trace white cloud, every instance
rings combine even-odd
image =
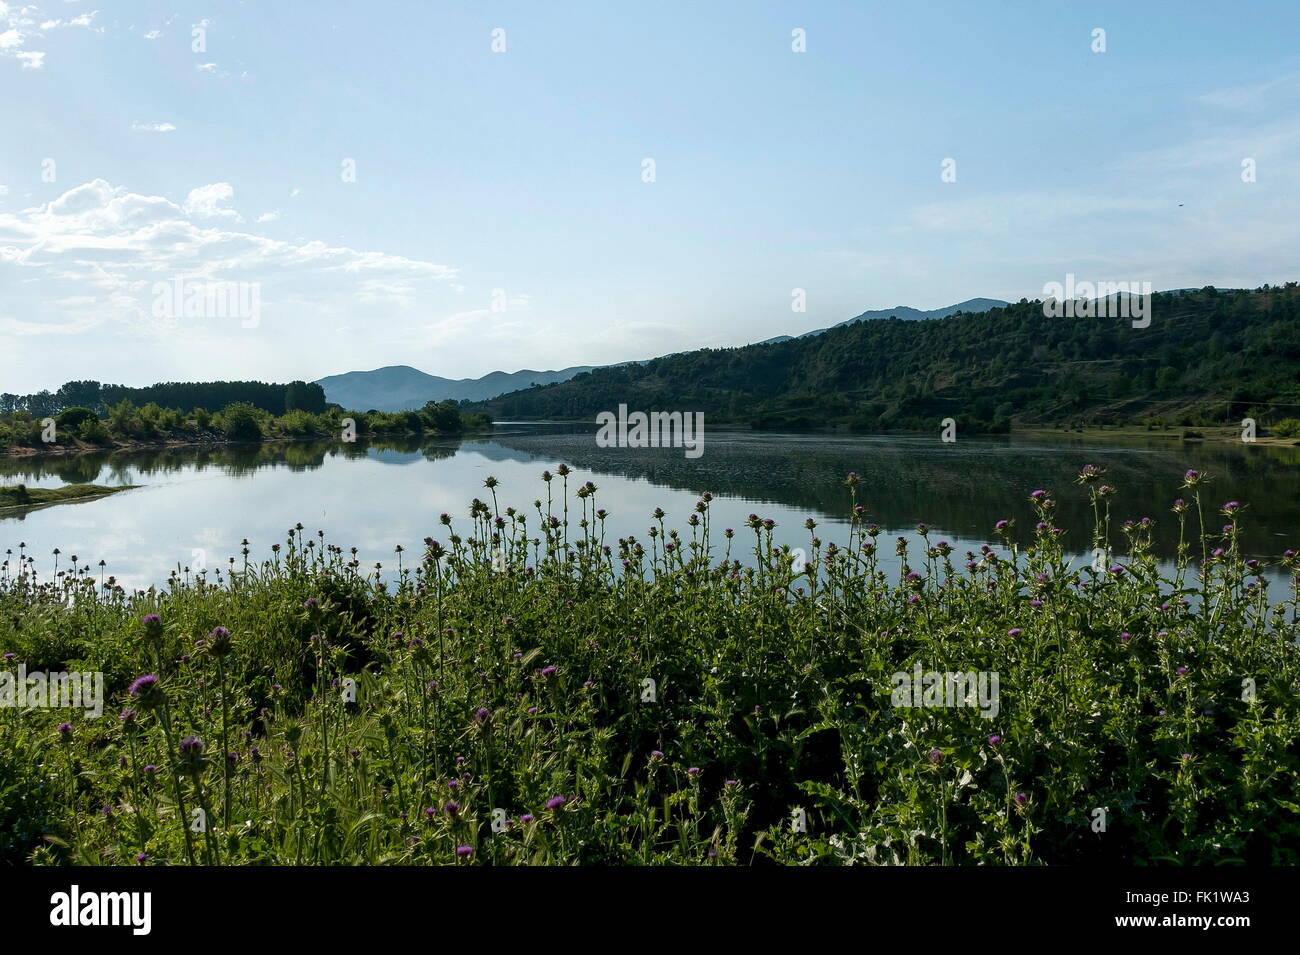
[[[163,35],[161,31],[156,30],[152,30],[144,34],[143,33],[143,38],[149,40],[154,40],[159,38]]]
[[[183,207],[187,213],[204,217],[224,216],[239,220],[241,216],[234,210],[223,207],[234,197],[234,188],[228,183],[215,183],[196,188],[190,192]]]
[[[274,221],[280,218],[281,213],[277,210],[273,210],[262,214],[257,217],[256,222],[261,223]]]
[[[39,27],[40,31],[46,32],[63,27],[83,27],[97,33],[104,33],[104,28],[94,26],[93,21],[98,14],[98,10],[79,15],[70,19],[51,19],[40,22]],[[22,12],[38,13],[39,11],[34,7],[24,7]]]
[[[137,122],[132,124],[131,129],[134,131],[164,133],[174,131],[177,127],[169,122],[157,123],[145,123]]]
[[[102,343],[93,350],[103,358],[103,336],[127,334],[162,343],[185,342],[185,361],[195,361],[207,345],[199,343],[206,334],[236,362],[247,356],[249,336],[262,335],[269,367],[292,351],[325,320],[335,323],[356,311],[380,321],[404,305],[425,301],[458,273],[452,267],[381,252],[336,246],[320,241],[284,242],[229,226],[238,214],[231,206],[235,190],[226,182],[191,189],[184,202],[132,192],[99,179],[72,188],[51,202],[14,213],[0,213],[0,286],[7,290],[0,322],[0,372],[16,371],[22,352],[15,341],[51,336],[74,339],[85,333]],[[263,310],[279,322],[271,331],[245,331],[241,342],[237,324],[228,320],[210,319],[214,328],[178,327],[177,319],[153,317],[153,286],[178,278],[206,282],[259,282]],[[113,354],[124,360],[130,348]]]
[[[80,14],[71,18],[43,17],[40,9],[33,5],[26,5],[16,9],[5,2],[0,2],[0,58],[16,59],[23,69],[40,70],[44,68],[46,51],[26,49],[28,39],[34,35],[43,39],[45,34],[65,28],[80,27],[101,35],[106,30],[94,24],[98,11]]]
[[[1289,73],[1260,82],[1212,90],[1194,97],[1195,102],[1202,104],[1229,110],[1248,110],[1260,106],[1267,106],[1269,100],[1276,100],[1278,92],[1283,96],[1294,95],[1300,91],[1300,73]]]

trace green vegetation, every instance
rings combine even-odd
[[[21,507],[65,502],[105,496],[131,489],[133,486],[115,486],[111,487],[88,484],[77,484],[56,488],[29,488],[22,484],[0,487],[0,509],[11,507]]]
[[[631,410],[703,411],[709,424],[746,424],[760,428],[842,427],[860,430],[910,429],[937,432],[944,417],[956,419],[959,433],[1002,432],[1019,424],[1090,425],[1150,422],[1152,428],[1209,426],[1254,417],[1262,430],[1300,412],[1300,289],[1295,283],[1252,291],[1204,290],[1153,295],[1150,327],[1133,328],[1130,319],[1044,318],[1041,302],[1024,300],[1005,308],[926,321],[875,320],[834,328],[812,337],[741,348],[696,350],[643,363],[596,369],[564,382],[517,392],[480,404],[496,418],[588,420],[625,402]]]
[[[81,408],[104,414],[113,406],[127,400],[134,405],[155,405],[171,409],[185,409],[197,407],[220,407],[245,402],[274,415],[281,415],[288,411],[301,410],[317,413],[325,411],[327,406],[323,389],[319,384],[295,381],[286,385],[250,381],[170,382],[135,388],[86,380],[67,382],[56,392],[43,391],[32,395],[0,394],[0,416],[24,411],[37,420],[69,409]]]
[[[922,526],[915,539],[884,543],[861,517],[854,475],[846,483],[847,539],[826,543],[809,520],[808,566],[772,544],[773,523],[754,516],[735,533],[714,527],[705,494],[678,535],[657,510],[648,536],[607,542],[595,485],[572,488],[562,466],[529,512],[499,505],[496,480],[463,518],[442,517],[444,543],[431,539],[414,565],[399,551],[394,582],[297,525],[272,560],[133,594],[74,565],[38,580],[20,555],[0,572],[0,647],[10,668],[103,672],[108,694],[101,720],[65,710],[0,708],[0,857],[42,864],[337,864],[526,863],[781,864],[1300,863],[1300,565],[1293,550],[1281,556],[1282,592],[1269,593],[1263,567],[1240,554],[1242,505],[1207,494],[1207,476],[1188,471],[1172,515],[1181,541],[1175,569],[1163,574],[1151,548],[1151,522],[1113,522],[1117,497],[1098,468],[1086,468],[1061,500],[1079,497],[1095,516],[1091,544],[1113,549],[1100,569],[1069,567],[1054,493],[1034,492],[1019,518],[1037,526],[1030,547],[1018,548],[1005,522],[989,532],[1000,543],[960,558]],[[893,680],[914,670],[1000,674],[999,710],[991,720],[975,707],[905,707],[892,699]],[[896,580],[877,567],[877,544],[904,555]]]
[[[24,410],[0,418],[0,447],[26,447],[43,450],[138,443],[151,444],[174,442],[255,441],[265,439],[320,437],[337,439],[354,430],[356,435],[455,434],[489,428],[491,421],[485,414],[463,412],[455,402],[429,403],[422,410],[393,413],[344,411],[334,406],[319,414],[296,408],[278,417],[248,402],[235,402],[214,413],[198,407],[190,414],[150,403],[138,408],[127,398],[110,407],[103,422],[90,410],[74,406],[54,418],[53,441],[45,440],[50,430]]]

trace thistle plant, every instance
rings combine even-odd
[[[1092,465],[1065,492],[1092,510],[1093,527],[1073,530],[1106,554],[1102,566],[1080,565],[1056,516],[1064,494],[1026,489],[1025,506],[988,529],[986,544],[957,549],[935,527],[885,528],[870,522],[870,486],[850,474],[840,520],[808,520],[802,569],[771,519],[754,513],[740,530],[715,526],[712,494],[684,514],[649,513],[646,534],[608,540],[599,487],[558,466],[530,510],[509,506],[510,489],[491,477],[465,517],[442,516],[416,562],[401,554],[395,583],[386,584],[349,549],[295,524],[267,562],[235,562],[221,584],[179,575],[165,588],[132,594],[86,574],[38,578],[21,548],[22,571],[0,576],[0,650],[12,661],[38,659],[48,645],[102,673],[120,712],[114,729],[101,733],[50,710],[0,708],[0,748],[8,766],[53,766],[51,778],[29,773],[0,793],[4,861],[134,864],[1011,864],[1300,862],[1300,826],[1286,806],[1299,804],[1300,560],[1293,548],[1274,559],[1248,553],[1242,541],[1255,510],[1238,501],[1216,502],[1221,526],[1208,527],[1201,472],[1169,480],[1180,543],[1169,565],[1154,550],[1153,517],[1123,514],[1124,496]],[[997,715],[954,704],[898,705],[891,695],[891,677],[921,671],[1000,675]],[[207,816],[200,846],[190,829],[191,805]],[[898,577],[886,573],[878,548],[901,555]],[[1111,826],[1094,832],[1089,812],[1106,805]]]

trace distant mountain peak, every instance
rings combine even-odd
[[[322,378],[317,381],[325,391],[327,401],[341,405],[350,410],[402,411],[420,408],[429,401],[483,401],[507,393],[531,387],[534,383],[542,385],[563,381],[590,370],[595,366],[577,366],[558,370],[538,371],[526,368],[513,373],[495,371],[479,378],[449,379],[432,375],[408,365],[391,365],[367,371],[354,371]]]
[[[921,320],[943,318],[959,312],[978,313],[995,308],[1008,306],[1008,302],[1001,300],[977,297],[949,306],[928,310],[920,310],[909,306],[901,305],[890,308],[870,310],[832,326],[817,329],[803,333],[797,336],[783,335],[764,340],[756,344],[772,344],[790,340],[795,337],[804,338],[824,333],[829,328],[840,327],[862,321],[885,319],[895,317],[901,320]]]

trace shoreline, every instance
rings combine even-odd
[[[16,488],[23,485],[0,488],[0,515],[13,511],[21,511],[25,512],[61,504],[91,501],[129,490],[138,489],[142,485],[131,485],[113,486],[72,484],[57,488],[23,488],[24,495],[29,499],[16,503],[3,503],[17,497]]]
[[[1136,439],[1186,443],[1243,444],[1270,447],[1300,447],[1300,438],[1257,436],[1253,442],[1243,442],[1238,427],[1182,427],[1159,431],[1131,427],[1110,429],[1093,426],[1081,429],[1066,429],[1047,426],[1027,426],[994,435],[979,433],[980,437],[1079,438],[1091,440]],[[217,448],[327,441],[342,443],[338,438],[322,435],[264,437],[256,440],[238,440],[223,438],[166,439],[159,441],[117,441],[110,445],[97,445],[76,441],[73,446],[61,445],[45,448],[17,445],[0,448],[0,459],[71,456],[86,454],[196,448]],[[907,429],[868,431],[849,431],[835,427],[812,429],[756,429],[740,425],[716,425],[718,431],[754,433],[795,433],[870,436],[917,436],[931,433]],[[367,442],[396,438],[428,437],[433,438],[458,438],[491,437],[493,430],[450,433],[432,432],[408,432],[358,435]],[[521,426],[537,425],[578,427],[591,426],[592,422],[580,421],[539,420],[499,422],[493,424]]]
[[[459,432],[450,434],[431,432],[408,432],[358,435],[358,442],[344,442],[335,436],[315,435],[265,437],[254,440],[214,439],[168,439],[160,441],[122,441],[107,445],[97,445],[76,441],[74,446],[59,445],[46,448],[36,448],[24,445],[16,445],[0,448],[0,459],[10,458],[17,459],[37,457],[69,456],[83,454],[145,451],[190,448],[216,448],[325,441],[336,443],[357,443],[396,438],[427,437],[434,438],[458,438],[478,436],[484,432]]]
[[[1156,439],[1189,444],[1202,443],[1248,445],[1275,447],[1300,447],[1300,438],[1269,436],[1257,436],[1253,442],[1242,441],[1240,428],[1231,426],[1199,427],[1181,427],[1160,431],[1149,431],[1144,428],[1099,428],[1094,426],[1081,429],[1068,429],[1045,427],[1029,427],[1013,429],[1011,435],[1072,437],[1092,439],[1135,438],[1146,440]]]

